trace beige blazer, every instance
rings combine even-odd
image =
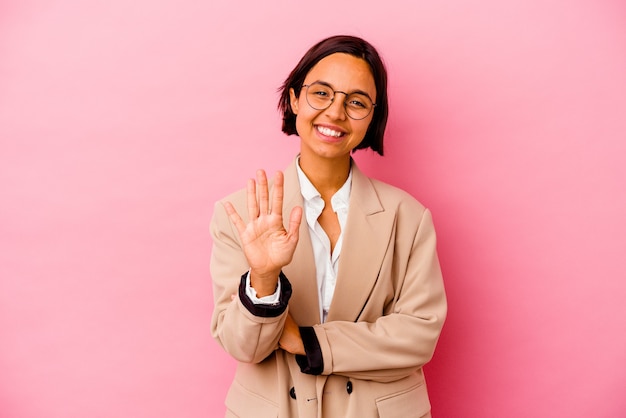
[[[300,238],[292,262],[282,270],[294,289],[286,312],[274,318],[257,317],[251,314],[237,296],[240,278],[248,269],[237,231],[226,214],[221,201],[216,204],[211,224],[212,243],[211,266],[215,305],[212,321],[212,334],[219,344],[240,363],[226,399],[227,417],[283,418],[356,418],[393,417],[404,418],[430,416],[430,406],[422,368],[432,357],[446,314],[447,307],[442,278],[436,251],[436,238],[430,212],[406,192],[365,176],[353,163],[352,187],[335,292],[326,323],[320,323],[314,258],[307,223],[303,220],[300,227]],[[322,351],[324,366],[323,374],[316,376],[302,373],[293,356],[277,347],[287,312],[302,326],[313,326]],[[284,211],[286,222],[293,206],[303,204],[294,160],[285,172]],[[247,215],[245,189],[227,197],[246,221]]]

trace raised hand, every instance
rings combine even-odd
[[[251,285],[256,290],[258,298],[274,293],[280,270],[291,261],[298,241],[299,228],[302,217],[302,207],[295,207],[291,212],[288,225],[289,231],[284,228],[282,209],[284,191],[283,187],[284,179],[282,172],[277,172],[274,179],[273,194],[270,205],[270,200],[267,177],[263,170],[258,170],[256,174],[256,180],[250,179],[247,185],[247,204],[249,219],[247,225],[229,201],[225,203],[225,209],[231,220],[236,227],[241,239],[244,252],[251,270]]]

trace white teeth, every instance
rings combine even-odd
[[[328,136],[339,137],[343,135],[343,133],[342,132],[338,132],[326,127],[318,126],[317,125],[317,130],[324,135]]]

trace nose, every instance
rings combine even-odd
[[[345,120],[347,116],[344,102],[345,98],[343,95],[339,95],[336,93],[343,94],[340,92],[336,92],[330,105],[325,112],[328,116],[335,120]]]

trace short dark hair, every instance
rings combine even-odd
[[[299,97],[306,76],[309,72],[320,60],[334,53],[345,53],[362,59],[368,63],[374,79],[377,99],[373,117],[363,140],[355,149],[364,149],[369,148],[383,156],[383,138],[388,116],[387,75],[386,69],[382,60],[375,48],[368,42],[358,37],[343,35],[337,35],[322,40],[309,49],[289,75],[279,90],[280,96],[278,108],[283,114],[282,131],[288,135],[298,135],[296,128],[296,116],[291,109],[290,98],[290,89],[293,87],[296,97]]]

